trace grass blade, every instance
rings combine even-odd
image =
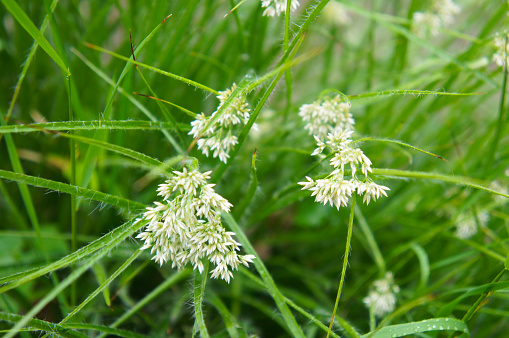
[[[8,125],[0,126],[0,134],[22,133],[48,131],[62,131],[71,130],[75,131],[84,130],[164,130],[172,130],[173,126],[168,122],[157,122],[138,120],[126,120],[122,121],[108,120],[96,120],[92,121],[75,121],[55,122],[15,125]],[[178,126],[180,129],[185,131],[190,129],[188,124],[179,124]]]
[[[58,324],[53,323],[33,318],[28,321],[27,326],[35,331],[45,331],[49,333],[55,334],[60,337],[69,338],[86,338],[87,336],[80,333],[64,327]],[[12,323],[16,323],[20,322],[24,317],[16,314],[0,312],[0,320]]]
[[[60,57],[47,40],[37,28],[26,14],[18,4],[13,0],[1,0],[6,8],[16,20],[32,37],[51,58],[62,70],[67,76],[71,75],[67,67]]]
[[[482,185],[482,182],[470,178],[459,176],[451,176],[435,173],[431,173],[415,171],[411,171],[390,169],[376,169],[377,168],[373,169],[373,175],[385,176],[391,178],[396,178],[401,177],[410,178],[431,180],[435,180],[462,185],[468,187],[477,189],[508,198],[509,198],[508,194],[498,191],[494,190]]]
[[[362,336],[362,338],[377,338],[400,337],[419,334],[420,333],[438,331],[451,331],[469,333],[467,325],[462,321],[455,318],[434,318],[432,319],[424,320],[419,322],[415,322],[393,325],[384,327],[374,332]]]
[[[11,172],[10,171],[0,170],[0,178],[11,180],[25,184],[53,190],[58,192],[62,192],[97,201],[102,203],[106,203],[116,207],[128,210],[134,212],[142,210],[146,207],[144,204],[130,200],[121,197],[108,194],[98,191],[96,191],[55,181],[45,179],[28,175]]]
[[[295,318],[286,304],[285,300],[275,283],[267,269],[259,257],[243,231],[238,225],[232,216],[224,212],[222,215],[225,221],[231,229],[236,235],[239,241],[242,245],[244,249],[248,254],[254,255],[258,258],[254,260],[254,264],[263,281],[265,286],[272,297],[281,313],[286,324],[294,337],[305,337]]]

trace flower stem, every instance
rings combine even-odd
[[[194,307],[196,319],[200,332],[202,338],[210,338],[205,322],[202,307],[205,288],[209,267],[209,262],[207,259],[204,263],[204,270],[202,274],[197,270],[195,270],[195,274],[194,297]]]
[[[356,193],[354,193],[352,199],[352,203],[350,215],[349,220],[347,237],[346,244],[345,253],[343,263],[342,272],[339,286],[332,316],[327,335],[328,338],[331,332],[336,313],[340,298],[344,282],[347,267],[348,263],[348,259],[350,251],[350,247],[352,235],[354,214],[355,208],[356,197]]]

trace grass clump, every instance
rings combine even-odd
[[[0,104],[0,331],[6,336],[235,337],[340,337],[451,336],[504,337],[509,330],[507,306],[509,152],[507,132],[507,4],[502,2],[437,0],[422,2],[304,0],[222,1],[45,1],[38,3],[1,0],[0,55],[2,64]]]

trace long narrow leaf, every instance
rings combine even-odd
[[[70,185],[65,183],[50,180],[3,170],[0,170],[0,178],[11,180],[25,184],[53,190],[57,192],[62,192],[108,204],[120,208],[126,209],[135,212],[143,209],[146,207],[144,204],[116,196],[97,191]]]
[[[47,40],[37,28],[26,14],[18,4],[13,0],[1,0],[4,5],[17,21],[22,26],[53,60],[62,70],[66,74],[69,76],[71,75],[67,67],[63,61],[54,49]]]
[[[254,261],[254,264],[264,283],[267,289],[274,300],[283,317],[283,318],[294,337],[305,337],[295,318],[286,304],[284,298],[277,287],[269,272],[257,254],[253,247],[244,233],[230,214],[223,213],[223,217],[228,225],[236,235],[246,252],[257,257]]]
[[[0,126],[0,134],[9,133],[23,133],[30,132],[53,131],[59,131],[72,130],[76,131],[81,130],[172,130],[173,128],[169,122],[157,122],[138,120],[129,120],[119,121],[111,120],[107,121],[99,120],[94,120],[92,121],[77,121],[51,122],[31,124],[11,125]],[[179,124],[178,127],[182,130],[190,130],[189,124]]]

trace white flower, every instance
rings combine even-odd
[[[207,158],[211,151],[214,158],[219,158],[222,162],[226,163],[229,157],[229,153],[238,142],[237,137],[232,134],[232,127],[239,124],[246,124],[250,116],[250,111],[244,97],[240,96],[235,97],[226,110],[224,110],[218,120],[213,123],[207,128],[212,118],[221,108],[236,88],[236,84],[233,84],[232,88],[224,91],[220,91],[217,98],[221,101],[215,112],[209,117],[205,116],[203,113],[198,115],[195,121],[191,122],[192,129],[188,134],[195,138],[199,138],[197,142],[198,147]]]
[[[505,63],[509,63],[509,45],[506,46],[505,39],[505,37],[501,36],[497,36],[493,41],[493,43],[496,49],[496,51],[493,55],[492,59],[494,63],[501,67],[503,67]]]
[[[252,254],[243,256],[236,253],[240,250],[240,244],[233,239],[235,233],[226,231],[221,223],[220,211],[229,212],[232,205],[224,198],[214,191],[214,184],[207,184],[211,171],[203,173],[196,170],[188,171],[185,167],[182,172],[174,171],[174,176],[163,184],[159,185],[158,195],[163,197],[164,203],[154,202],[155,207],[148,207],[142,218],[149,221],[144,231],[136,237],[144,242],[141,250],[150,249],[154,260],[161,265],[168,261],[172,261],[172,267],[182,268],[189,263],[201,273],[204,271],[203,260],[207,259],[216,266],[211,272],[212,278],[221,278],[229,283],[233,275],[230,269],[236,270],[239,264],[247,265],[255,258]]]
[[[325,7],[323,11],[323,16],[325,20],[331,24],[333,24],[341,26],[345,26],[351,23],[351,18],[345,6],[340,3],[336,1],[330,1]]]
[[[438,35],[441,24],[440,17],[437,15],[430,12],[414,12],[413,15],[414,27],[417,31],[418,35],[423,36],[425,35],[427,31],[430,31],[432,35]]]
[[[265,8],[264,12],[263,13],[264,16],[270,16],[272,17],[277,15],[278,16],[282,13],[286,13],[287,1],[283,0],[261,0],[261,4],[263,8]],[[290,4],[291,11],[295,11],[299,5],[299,1],[297,0],[291,0],[291,6]]]
[[[509,195],[509,189],[499,181],[497,179],[490,184],[489,188],[496,191],[500,192],[507,195],[508,193]],[[495,201],[500,202],[506,202],[509,200],[505,197],[500,195],[497,195],[493,194],[492,196]]]
[[[304,185],[303,191],[308,185],[310,187],[306,189],[312,191],[312,196],[316,196],[314,201],[325,204],[329,203],[331,206],[335,206],[338,210],[342,206],[347,206],[348,202],[348,197],[351,197],[356,188],[356,183],[352,180],[345,180],[339,175],[333,175],[329,178],[325,179],[318,179],[311,187],[311,182],[301,182],[298,184]]]
[[[414,27],[418,34],[422,36],[428,31],[433,35],[438,35],[440,27],[446,27],[454,22],[454,16],[458,14],[462,9],[451,0],[432,0],[431,11],[413,13]]]
[[[337,130],[333,133],[329,133],[325,144],[316,134],[314,137],[318,147],[313,151],[312,155],[321,154],[326,147],[335,153],[329,162],[335,169],[324,179],[314,180],[306,176],[307,182],[299,182],[298,184],[303,186],[302,190],[310,190],[315,198],[315,202],[323,203],[324,205],[328,203],[338,209],[342,206],[347,206],[349,199],[353,193],[364,195],[363,203],[369,204],[372,199],[376,201],[380,196],[387,196],[386,190],[391,190],[385,186],[377,184],[370,179],[368,175],[372,172],[371,166],[372,162],[363,152],[361,149],[352,147],[351,142],[351,137],[354,131],[349,129]],[[351,170],[351,179],[345,179],[345,166],[349,166]],[[363,181],[359,180],[356,175],[359,165],[361,173],[365,176]]]
[[[308,131],[310,135],[314,135],[320,139],[324,138],[330,133],[334,134],[346,130],[353,130],[353,126],[355,122],[350,112],[349,114],[350,104],[342,101],[339,95],[334,98],[325,100],[320,103],[318,101],[311,104],[305,104],[300,107],[299,114],[306,124],[304,128]]]
[[[462,9],[451,0],[433,0],[433,9],[437,14],[441,20],[444,26],[454,23],[454,16],[458,14]]]
[[[486,211],[481,211],[477,213],[477,218],[472,214],[463,214],[459,215],[456,221],[456,227],[455,236],[460,239],[466,239],[470,238],[475,235],[478,231],[478,224],[482,227],[486,227],[490,217],[489,213]]]
[[[357,193],[360,195],[364,194],[363,202],[367,204],[373,199],[375,201],[382,195],[387,197],[387,193],[384,191],[391,190],[387,187],[382,185],[375,184],[377,183],[370,181],[372,182],[364,182],[360,183],[357,189]]]
[[[372,310],[375,316],[382,317],[394,311],[395,309],[397,300],[396,295],[400,290],[399,286],[395,284],[392,272],[387,272],[384,278],[375,281],[372,286],[369,292],[367,297],[365,297],[363,301],[366,306]]]
[[[457,220],[456,227],[455,236],[460,239],[467,239],[473,236],[478,232],[478,228],[475,220],[471,217],[467,218],[462,218],[462,217]]]

